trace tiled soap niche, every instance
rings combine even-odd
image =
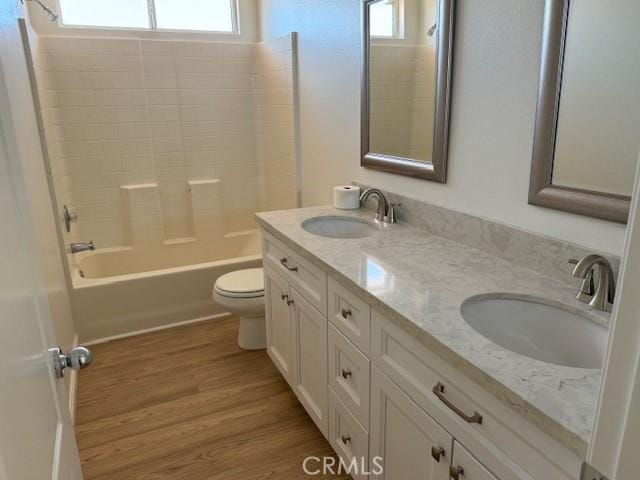
[[[258,44],[167,41],[76,37],[38,37],[34,61],[49,158],[59,205],[66,204],[80,216],[67,241],[93,240],[99,248],[206,239],[256,227],[252,216],[257,210],[296,207],[295,91],[295,33],[275,40]]]

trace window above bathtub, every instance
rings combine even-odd
[[[230,33],[238,33],[238,17],[236,0],[58,0],[61,14],[60,20],[61,26],[121,29],[132,29],[158,31],[184,31]]]
[[[393,39],[399,39],[404,37],[404,7],[403,0],[380,0],[370,4],[369,11],[370,18],[369,22],[371,35],[372,37]]]

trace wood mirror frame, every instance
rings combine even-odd
[[[453,40],[455,9],[455,0],[438,0],[437,21],[436,75],[432,162],[378,153],[370,151],[370,97],[369,86],[370,64],[370,49],[369,6],[380,0],[363,0],[363,55],[362,78],[361,165],[367,168],[444,183],[446,182],[451,86],[453,54]]]
[[[529,203],[535,205],[623,223],[627,223],[630,207],[630,197],[626,196],[560,186],[552,183],[555,148],[564,59],[570,0],[546,0],[545,4],[541,62],[530,182]]]

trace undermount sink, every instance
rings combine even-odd
[[[563,366],[594,369],[601,368],[607,344],[608,329],[584,312],[540,299],[506,294],[489,294],[469,298],[462,304],[461,311],[464,320],[476,331],[495,343],[516,353],[539,360]]]
[[[363,219],[353,217],[341,216],[320,216],[305,220],[302,224],[302,228],[308,232],[320,236],[334,238],[350,239],[367,237],[378,232],[380,227]]]

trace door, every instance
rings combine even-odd
[[[453,480],[499,480],[490,472],[467,451],[461,444],[454,440],[453,455],[450,471],[450,478]]]
[[[0,476],[3,480],[40,479],[78,480],[82,478],[72,424],[67,406],[68,400],[64,382],[55,378],[52,366],[52,358],[47,349],[56,346],[42,275],[38,267],[37,254],[19,158],[9,142],[13,126],[0,121],[0,327],[2,331],[0,338],[0,386]],[[6,89],[0,92],[0,108],[6,108]]]
[[[323,434],[328,438],[328,388],[327,365],[327,334],[328,320],[308,302],[292,287],[290,291],[291,293],[294,335],[294,345],[295,359],[293,363],[293,388],[298,398]]]
[[[293,388],[291,363],[293,358],[293,332],[288,283],[274,271],[265,265],[264,269],[265,279],[265,307],[267,342],[267,352],[272,360],[283,376]]]
[[[608,478],[612,480],[625,480],[639,477],[640,465],[640,456],[637,451],[640,440],[640,297],[637,292],[640,281],[640,167],[636,177],[624,247],[615,304],[612,312],[608,352],[603,369],[599,403],[587,458],[588,462]]]
[[[416,480],[448,480],[453,438],[374,365],[371,374],[371,385],[370,456],[372,464],[377,458],[382,459],[383,473],[378,474],[373,467],[370,479],[387,480],[409,479]]]

